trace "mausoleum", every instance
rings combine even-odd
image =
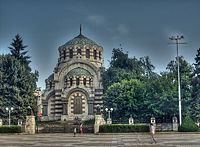
[[[42,114],[42,120],[64,120],[62,121],[72,120],[76,117],[85,120],[93,118],[97,110],[97,106],[103,107],[103,103],[102,98],[103,90],[101,76],[101,71],[103,64],[103,47],[98,44],[94,41],[88,38],[82,34],[80,26],[80,31],[79,35],[72,39],[67,42],[63,45],[58,48],[59,53],[58,62],[52,74],[45,80],[46,86],[41,98],[41,103],[42,109],[40,109]]]

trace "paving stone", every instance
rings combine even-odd
[[[87,134],[80,135],[78,133],[76,137],[73,137],[73,134],[57,133],[59,134],[44,134],[26,135],[22,134],[18,135],[14,134],[0,134],[0,147],[45,147],[49,146],[58,147],[109,147],[137,147],[135,146],[142,147],[178,147],[182,146],[187,147],[199,147],[200,145],[200,134],[186,134],[180,133],[172,134],[156,134],[156,136],[155,137],[158,143],[156,144],[151,144],[151,140],[149,134],[103,134],[99,135]]]

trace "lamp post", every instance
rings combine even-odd
[[[10,128],[11,118],[11,114],[10,116],[12,110],[13,112],[14,108],[12,107],[6,107],[6,111],[10,112],[9,113],[9,126]]]
[[[177,60],[176,58],[177,61],[178,71],[177,75],[178,73],[178,92],[179,100],[178,98],[179,102],[179,122],[181,126],[182,123],[182,119],[181,108],[182,110],[181,105],[181,93],[180,78],[180,74],[179,59],[179,54],[178,45],[181,44],[187,44],[185,43],[180,43],[179,41],[182,39],[184,39],[184,36],[177,36],[179,35],[170,37],[168,38],[171,40],[176,42],[173,44],[176,44],[177,54]]]
[[[34,95],[36,96],[37,100],[37,122],[39,120],[40,122],[42,115],[42,99],[41,98],[42,92],[40,87],[39,87],[35,90]]]
[[[107,124],[112,124],[112,120],[110,115],[113,110],[113,108],[107,109],[109,108],[105,108],[105,111],[109,113],[108,114]]]
[[[32,106],[29,106],[27,107],[29,111],[28,114],[28,115],[32,115],[33,117],[34,113],[33,115],[33,111],[31,107]]]

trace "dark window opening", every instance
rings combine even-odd
[[[73,50],[71,48],[69,51],[69,57],[72,58],[73,58]]]
[[[64,59],[66,59],[66,51],[64,49],[63,53],[64,55]]]
[[[76,85],[79,85],[80,83],[80,79],[78,78],[76,78]]]
[[[49,84],[50,90],[52,87],[52,82],[50,82]]]
[[[86,85],[86,78],[83,79],[83,84]]]
[[[66,77],[65,82],[65,87],[67,87],[67,85],[68,79]]]
[[[99,60],[101,60],[101,52],[99,50]]]
[[[71,87],[73,83],[73,79],[71,78],[70,78],[70,85]]]
[[[97,52],[98,51],[94,50],[94,56],[93,54],[95,60],[96,58],[97,60]]]
[[[92,83],[92,79],[90,77],[89,82],[90,86]]]
[[[88,49],[86,49],[86,58],[90,58],[90,50]]]
[[[59,55],[61,58],[61,51],[59,49]]]
[[[78,54],[81,55],[81,49],[77,49],[77,56]]]

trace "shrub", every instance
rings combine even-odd
[[[82,123],[85,125],[94,125],[95,123],[95,119],[90,119],[85,121]]]
[[[6,125],[2,125],[4,126],[0,126],[0,133],[21,133],[21,126],[13,125],[10,126],[10,127]]]
[[[99,132],[106,133],[123,133],[138,132],[148,132],[149,130],[149,125],[139,124],[132,125],[124,124],[113,124],[111,125],[103,125],[99,127]]]
[[[181,132],[193,132],[198,131],[198,127],[189,116],[186,116],[183,121],[182,125],[180,126],[179,126],[178,130]]]

